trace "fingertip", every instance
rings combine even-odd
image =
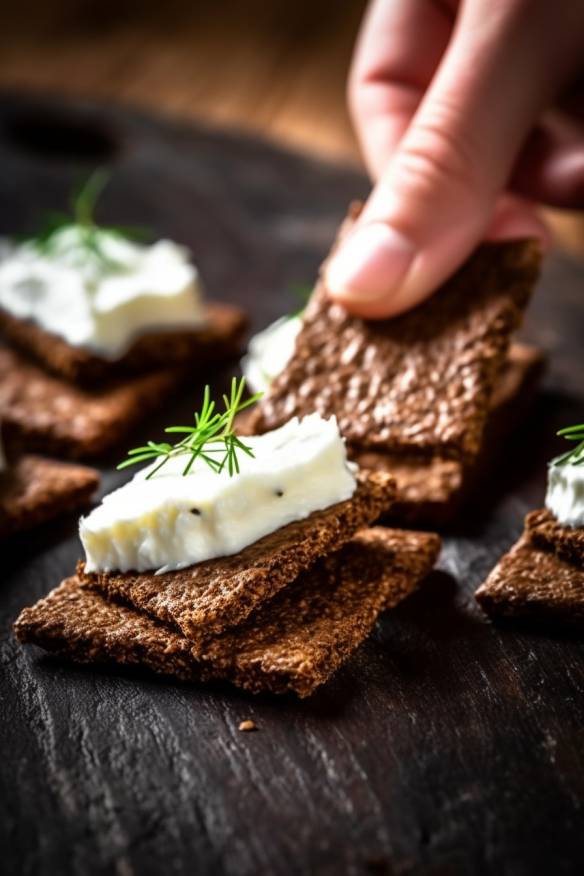
[[[385,317],[392,312],[391,300],[408,272],[415,257],[416,247],[409,239],[386,223],[380,222],[368,222],[357,225],[326,264],[324,278],[330,297],[344,306],[351,312],[361,315],[375,313]]]
[[[463,234],[457,231],[444,234],[430,246],[418,248],[410,240],[387,223],[378,221],[361,223],[346,239],[325,266],[323,277],[329,297],[352,314],[366,319],[385,319],[401,315],[429,298],[468,255],[473,247],[474,237],[467,239],[468,232],[473,230],[468,223]]]
[[[352,296],[345,296],[342,294],[334,294],[328,290],[329,297],[334,303],[339,305],[351,315],[357,317],[369,320],[381,320],[389,318],[395,315],[394,306],[392,299],[375,302],[371,302],[363,301],[356,297]]]

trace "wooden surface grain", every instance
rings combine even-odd
[[[309,700],[247,696],[225,686],[199,687],[171,683],[144,674],[75,668],[17,645],[9,629],[17,613],[69,574],[80,551],[73,517],[39,530],[4,547],[0,599],[2,699],[0,786],[0,856],[2,872],[40,876],[184,874],[240,876],[306,874],[490,874],[517,876],[578,873],[584,851],[583,808],[584,643],[579,639],[491,626],[473,603],[473,592],[521,529],[524,512],[542,503],[546,461],[558,448],[554,429],[582,417],[584,403],[583,270],[574,260],[552,256],[526,323],[525,336],[549,349],[552,365],[529,421],[509,445],[488,491],[478,495],[460,530],[446,538],[440,566],[419,593],[384,618],[369,641],[331,683]],[[145,224],[192,247],[211,295],[243,304],[250,310],[254,329],[297,305],[291,284],[310,282],[350,198],[362,194],[367,182],[356,172],[314,161],[244,137],[232,137],[82,103],[69,106],[4,97],[0,105],[0,233],[32,230],[42,207],[64,207],[72,180],[100,160],[110,164],[114,176],[102,204],[102,220]],[[168,417],[188,415],[207,375],[195,374],[189,391],[141,429],[139,438],[155,436]],[[104,468],[104,491],[121,481],[112,460]],[[239,732],[243,720],[254,720],[257,732]],[[38,128],[52,132],[39,150]],[[215,387],[232,371],[212,375]]]
[[[359,151],[346,107],[346,81],[353,48],[367,0],[297,0],[293,4],[271,0],[139,0],[26,0],[5,5],[0,14],[0,87],[90,97],[167,113],[173,116],[252,132],[317,156],[360,165]],[[545,211],[556,243],[568,252],[584,258],[584,217],[581,211]]]
[[[339,3],[334,0],[299,0],[293,3],[253,0],[171,0],[165,3],[129,0],[24,0],[1,11],[0,22],[0,86],[58,92],[113,100],[218,124],[250,130],[326,157],[357,161],[358,155],[345,104],[345,82],[353,45],[366,0]]]

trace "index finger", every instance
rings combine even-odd
[[[432,79],[450,38],[456,4],[449,4],[435,0],[373,0],[366,13],[357,42],[349,80],[348,96],[351,113],[367,167],[373,179],[377,179],[406,129]]]

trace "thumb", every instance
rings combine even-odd
[[[549,102],[560,83],[550,81],[549,70],[556,70],[557,79],[564,75],[562,59],[550,59],[554,42],[541,19],[546,17],[545,8],[554,4],[537,4],[539,18],[534,13],[534,5],[515,0],[497,5],[490,0],[470,0],[461,8],[452,39],[429,90],[366,204],[358,223],[326,265],[325,278],[330,295],[355,314],[373,318],[388,317],[407,310],[423,300],[460,265],[487,231],[498,195],[504,190],[515,158],[541,110]]]

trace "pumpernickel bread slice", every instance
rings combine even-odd
[[[529,623],[553,629],[566,626],[584,629],[584,563],[576,564],[563,558],[554,550],[548,550],[535,546],[528,534],[524,533],[518,542],[499,562],[475,594],[480,607],[494,620],[510,620]]]
[[[206,306],[207,322],[198,329],[147,332],[136,339],[124,356],[114,360],[102,357],[92,351],[71,345],[62,338],[46,331],[31,321],[18,319],[0,308],[0,331],[16,347],[37,360],[43,368],[77,385],[93,386],[122,377],[175,366],[204,365],[235,357],[238,353],[247,320],[242,310],[234,305],[210,303]]]
[[[36,644],[51,652],[81,663],[112,663],[142,666],[183,680],[226,679],[250,691],[293,692],[304,698],[325,682],[369,634],[380,612],[396,604],[413,591],[433,566],[441,543],[436,535],[374,528],[362,531],[336,553],[317,561],[311,568],[250,616],[245,623],[209,641],[202,660],[196,658],[191,642],[173,628],[141,612],[105,598],[98,592],[81,586],[77,578],[70,578],[36,605],[23,610],[14,627],[21,642]]]
[[[315,562],[317,558],[337,550],[359,530],[375,522],[383,512],[387,511],[395,494],[393,479],[386,472],[358,475],[358,486],[351,499],[314,513],[305,519],[291,523],[264,537],[235,555],[202,562],[184,569],[161,574],[129,572],[124,573],[108,572],[86,573],[84,563],[78,565],[78,576],[83,585],[98,590],[108,597],[121,600],[174,627],[199,647],[202,641],[244,621],[260,604],[271,598]]]
[[[547,509],[539,509],[528,514],[525,520],[525,534],[529,541],[537,548],[555,553],[562,559],[572,563],[584,571],[584,528],[564,526],[557,521],[552,512]]]
[[[130,429],[156,408],[176,390],[185,376],[183,369],[167,369],[106,384],[93,390],[80,388],[60,378],[50,375],[39,366],[13,349],[0,346],[0,420],[24,449],[62,456],[74,459],[98,456],[123,441]]]
[[[90,500],[99,483],[99,473],[93,469],[31,455],[22,455],[12,460],[6,471],[0,472],[0,539],[31,528],[85,504]]]
[[[545,357],[541,351],[528,345],[515,343],[511,347],[503,370],[492,396],[488,420],[484,431],[481,449],[473,462],[466,465],[458,460],[430,457],[417,453],[393,453],[371,452],[348,449],[349,455],[365,468],[390,472],[396,479],[397,491],[396,498],[387,520],[393,524],[442,528],[451,523],[457,516],[466,502],[471,498],[475,487],[488,477],[503,444],[513,433],[526,413],[544,369]]]

